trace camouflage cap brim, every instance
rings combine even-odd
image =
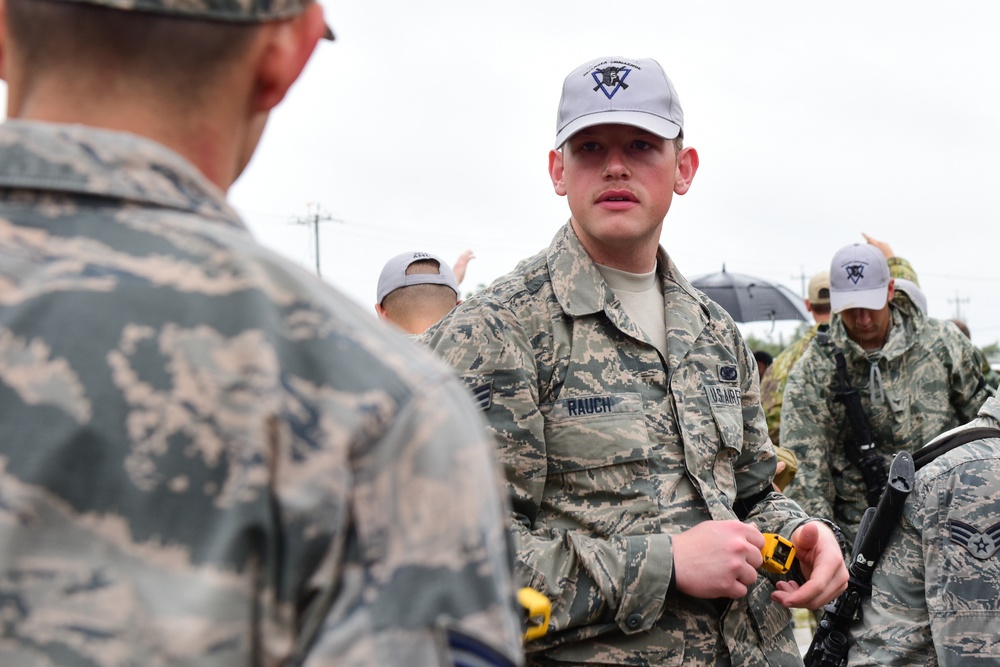
[[[100,6],[125,11],[143,12],[220,21],[252,23],[291,18],[300,14],[316,0],[55,0],[61,2],[71,2]],[[323,38],[330,40],[335,38],[328,24]]]

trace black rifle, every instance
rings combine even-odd
[[[851,385],[847,376],[846,361],[843,353],[829,338],[828,334],[822,334],[821,342],[832,347],[840,386],[834,391],[835,399],[843,404],[854,435],[854,441],[846,443],[845,452],[849,461],[860,470],[866,489],[866,499],[869,507],[874,507],[881,497],[886,486],[888,477],[884,458],[875,451],[875,444],[871,435],[867,419],[862,406],[859,390]],[[819,339],[821,334],[816,334]]]
[[[850,625],[858,618],[862,602],[870,594],[872,574],[877,563],[901,514],[905,500],[913,488],[915,469],[912,456],[904,451],[896,454],[888,472],[888,483],[876,506],[866,510],[859,528],[848,569],[850,577],[846,590],[833,602],[824,608],[824,614],[817,628],[811,644],[804,657],[805,667],[846,667],[848,652],[850,647],[849,632]]]

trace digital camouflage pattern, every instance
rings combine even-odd
[[[839,315],[832,318],[829,334],[832,341],[844,352],[850,384],[860,391],[861,400],[878,453],[889,463],[897,451],[914,451],[940,433],[970,421],[992,391],[986,384],[971,344],[954,325],[925,316],[910,300],[893,300],[890,305],[892,321],[885,345],[878,351],[866,352],[848,337]],[[795,452],[799,462],[799,472],[785,491],[811,515],[832,520],[840,525],[851,543],[867,504],[861,472],[848,462],[844,444],[854,436],[843,405],[835,399],[834,390],[838,383],[833,351],[814,340],[790,374],[785,391],[781,420],[781,444]]]
[[[791,343],[776,356],[761,379],[761,386],[762,406],[764,410],[770,439],[775,446],[780,445],[780,416],[784,389],[790,372],[811,342],[822,325],[814,324],[799,338]]]
[[[762,405],[765,411],[769,436],[775,446],[780,445],[780,423],[784,389],[791,370],[804,353],[820,328],[821,324],[815,324],[798,339],[787,346],[781,353],[776,356],[761,380]],[[892,257],[887,260],[890,270],[890,275],[894,278],[907,279],[918,285],[917,275],[908,261],[900,257]],[[909,298],[900,291],[895,298]]]
[[[858,644],[850,650],[851,666],[960,667],[975,664],[1000,664],[1000,487],[1000,439],[992,438],[963,445],[941,456],[917,472],[914,490],[907,500],[901,522],[895,530],[873,575],[873,595],[863,608],[863,621],[851,629]],[[980,411],[980,417],[968,426],[1000,427],[1000,402],[991,397]]]
[[[480,639],[520,663],[519,625],[509,561],[506,499],[483,422],[454,373],[317,279],[257,245],[220,192],[187,162],[159,145],[137,137],[75,126],[9,121],[0,126],[0,664],[5,665],[411,665],[446,664],[448,629]]]
[[[224,21],[241,22],[256,22],[288,18],[299,14],[316,0],[57,0],[63,2],[97,5],[128,11],[139,11]]]
[[[669,589],[672,571],[672,535],[705,521],[735,519],[734,504],[760,494],[762,500],[751,508],[750,519],[763,530],[788,536],[808,518],[795,503],[769,490],[776,463],[759,403],[755,363],[731,317],[689,284],[661,248],[657,264],[666,302],[667,358],[663,359],[646,335],[632,322],[567,223],[548,248],[463,302],[422,338],[463,376],[485,410],[512,493],[520,584],[535,587],[554,601],[549,635],[528,644],[529,664],[684,665],[802,665],[786,609],[769,599],[774,583],[762,575],[741,600],[698,600]]]

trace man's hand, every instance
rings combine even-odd
[[[796,548],[796,557],[807,581],[800,586],[793,581],[779,581],[776,585],[778,590],[772,593],[772,600],[788,607],[819,609],[833,600],[846,589],[849,576],[838,542],[832,530],[826,525],[817,521],[811,521],[797,528],[790,539]]]
[[[458,284],[461,284],[465,277],[467,266],[470,260],[475,258],[474,254],[472,250],[464,250],[455,262],[452,268]]]
[[[672,542],[676,585],[678,590],[693,597],[710,599],[724,597],[736,599],[746,595],[749,587],[757,579],[757,570],[763,562],[761,550],[766,542],[757,527],[735,520],[723,521],[706,521],[673,537]]]
[[[894,257],[894,253],[890,246],[884,242],[875,239],[863,233],[862,234],[868,244],[872,245],[879,249],[887,259]]]

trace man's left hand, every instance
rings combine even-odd
[[[847,586],[849,576],[837,538],[828,526],[818,521],[810,521],[796,529],[792,535],[791,540],[796,549],[796,558],[806,580],[804,584],[800,585],[792,581],[780,581],[776,584],[777,590],[772,593],[772,599],[786,607],[818,609],[833,601]]]

